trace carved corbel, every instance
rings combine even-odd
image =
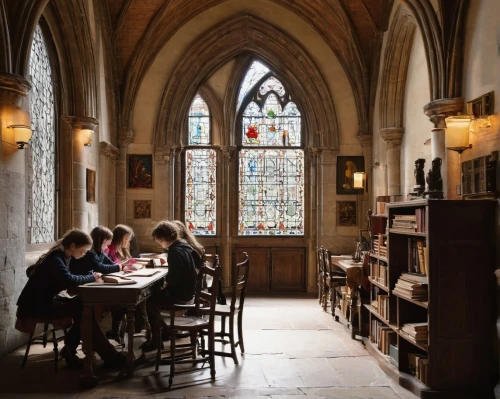
[[[224,158],[225,158],[230,162],[231,162],[234,156],[236,149],[236,147],[234,146],[224,146],[222,148],[221,147]]]
[[[402,142],[402,138],[404,134],[404,127],[391,127],[389,128],[384,128],[380,130],[379,129],[379,134],[382,139],[388,144],[388,148],[397,147],[395,146],[400,146]]]
[[[96,118],[83,116],[62,116],[62,120],[70,125],[71,129],[76,130],[90,130],[94,132],[99,123],[99,122]]]
[[[371,148],[373,143],[373,136],[370,134],[359,134],[358,133],[357,138],[359,142],[362,147],[367,147]]]
[[[19,98],[14,102],[17,103],[20,101],[22,97],[26,97],[32,86],[30,82],[22,76],[6,73],[0,73],[0,92],[4,91]]]
[[[110,159],[114,160],[119,156],[119,152],[118,148],[117,148],[110,143],[105,141],[101,141],[100,144],[100,153]]]
[[[434,125],[435,129],[442,129],[446,128],[445,118],[449,116],[457,115],[458,113],[463,112],[464,106],[464,98],[458,97],[459,98],[443,99],[435,100],[429,103],[424,106],[424,113],[428,116],[430,120]]]
[[[123,148],[128,146],[133,136],[133,132],[132,131],[124,130],[120,130],[118,141],[119,147]]]

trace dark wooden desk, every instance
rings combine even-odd
[[[363,262],[353,262],[349,257],[332,255],[331,258],[331,264],[343,270],[346,274],[346,280],[347,286],[351,289],[350,313],[350,320],[346,320],[351,326],[351,338],[354,339],[356,335],[361,335],[362,324],[361,313],[357,308],[359,295],[359,287],[363,282],[362,278],[363,276]],[[358,322],[358,326],[356,329],[353,322],[355,315],[357,315]]]
[[[77,287],[77,291],[84,303],[84,308],[81,326],[81,332],[84,345],[84,373],[81,379],[81,384],[87,387],[96,385],[97,380],[93,372],[93,360],[94,354],[92,340],[92,323],[94,315],[95,307],[99,305],[122,305],[127,307],[128,354],[125,375],[132,376],[133,372],[134,358],[133,342],[134,332],[134,313],[137,305],[142,304],[143,308],[143,313],[145,313],[145,300],[153,294],[165,288],[165,279],[168,268],[161,268],[158,273],[150,277],[130,277],[138,282],[132,285],[84,285]],[[146,322],[148,327],[147,319],[146,315]]]

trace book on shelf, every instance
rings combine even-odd
[[[428,277],[429,276],[420,274],[414,273],[403,272],[400,277],[400,279],[410,282],[424,284],[428,284]]]
[[[419,274],[426,275],[427,273],[424,247],[425,249],[425,243],[424,239],[412,237],[408,237],[408,247],[407,251],[408,257],[408,273],[415,273]]]
[[[428,337],[428,323],[424,322],[422,323],[408,323],[404,324],[401,330],[405,333],[407,334],[416,341],[418,342],[422,342],[427,341]]]
[[[408,353],[408,367],[410,374],[414,376],[422,382],[427,385],[427,373],[428,359],[426,355],[418,353]]]

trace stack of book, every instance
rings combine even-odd
[[[395,345],[397,341],[397,335],[395,331],[391,328],[380,322],[376,320],[372,320],[372,333],[370,337],[372,342],[374,342],[382,353],[385,355],[389,355],[390,345]]]
[[[421,323],[407,323],[402,326],[402,331],[407,334],[413,339],[417,342],[423,343],[427,343],[428,339],[428,322],[423,322]]]
[[[399,296],[402,296],[413,300],[420,301],[424,301],[424,302],[428,300],[428,285],[421,282],[417,282],[412,279],[414,276],[408,273],[403,273],[396,284],[393,292]],[[419,277],[417,274],[414,279],[418,279]]]
[[[416,232],[417,228],[417,220],[415,215],[394,215],[394,219],[392,221],[392,231],[402,232],[405,233],[412,232]]]
[[[428,385],[428,359],[425,355],[416,353],[408,353],[408,366],[410,373],[425,384]]]

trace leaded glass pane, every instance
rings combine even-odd
[[[239,156],[239,186],[240,190],[239,213],[239,235],[289,235],[300,236],[304,235],[304,151],[297,149],[241,149]]]
[[[242,122],[242,144],[253,146],[289,146],[296,147],[301,146],[301,116],[296,104],[292,102],[288,102],[283,110],[280,102],[275,94],[271,93],[268,96],[262,108],[254,101],[250,102],[243,113]]]
[[[31,105],[31,120],[33,132],[30,145],[32,155],[30,164],[29,183],[31,187],[29,191],[29,203],[28,208],[30,213],[29,222],[29,242],[34,243],[54,242],[55,236],[55,134],[53,78],[48,54],[40,26],[37,25],[32,43],[29,70],[33,87],[30,95]]]
[[[264,77],[270,70],[264,65],[258,61],[254,61],[247,72],[244,78],[239,91],[237,103],[237,109],[239,109],[241,104],[243,100],[246,96],[251,90],[258,81]]]
[[[271,76],[262,84],[259,90],[259,95],[263,96],[269,92],[272,91],[276,92],[280,97],[284,97],[286,92],[284,87],[282,83],[277,79],[275,77]]]
[[[186,189],[185,212],[185,221],[188,228],[196,235],[216,235],[216,152],[211,149],[191,149],[186,151],[186,178],[185,183]]]
[[[199,94],[197,94],[194,99],[189,112],[189,131],[188,135],[189,139],[189,145],[205,145],[210,144],[210,112],[208,106]]]

